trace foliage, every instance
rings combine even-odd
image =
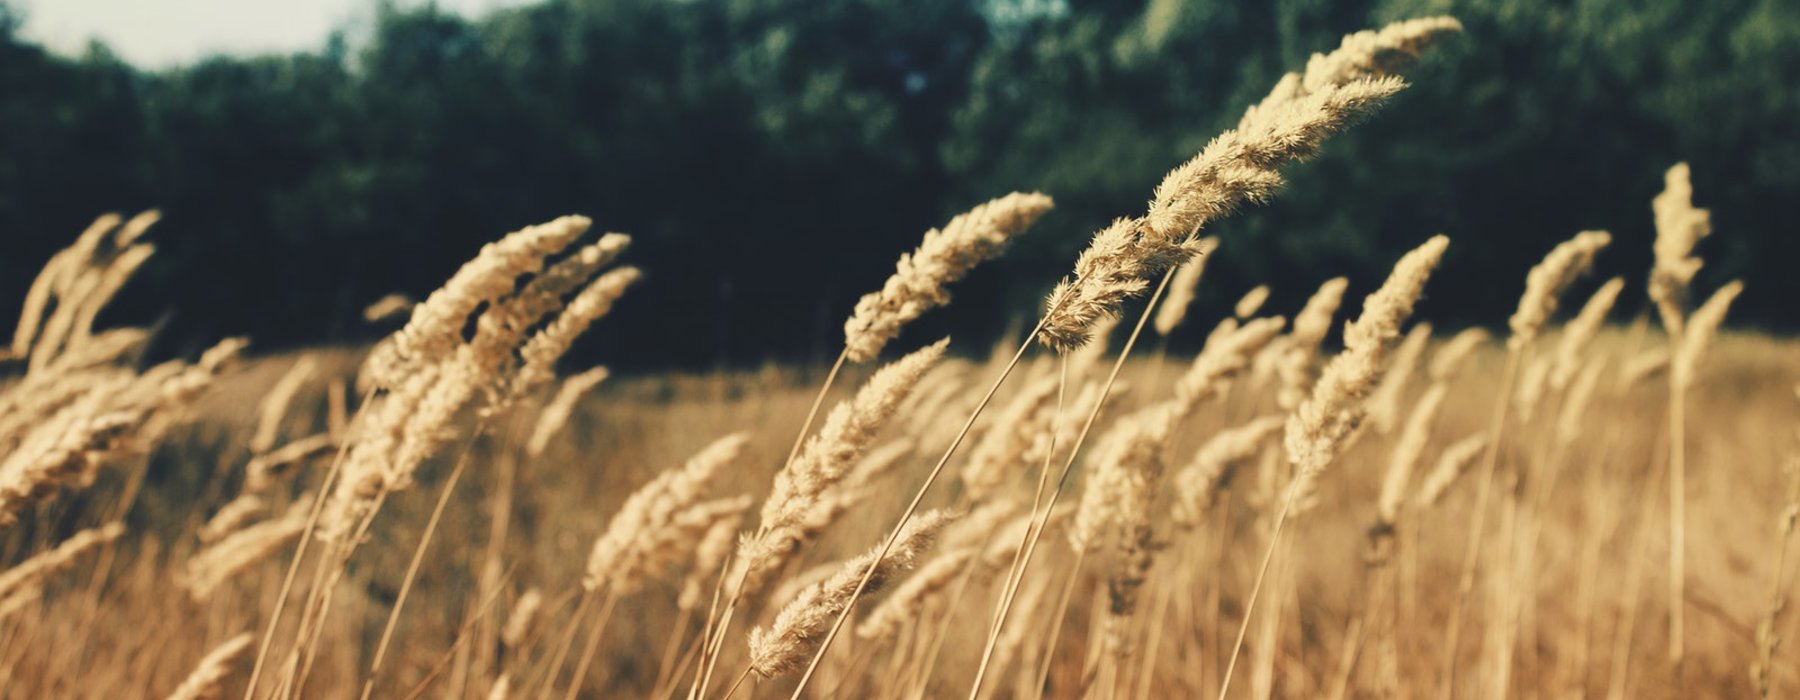
[[[1443,280],[1421,313],[1449,322],[1502,317],[1516,290],[1504,283],[1574,230],[1609,226],[1623,243],[1650,240],[1649,199],[1669,163],[1691,161],[1699,204],[1720,213],[1703,285],[1740,276],[1756,291],[1738,318],[1772,325],[1800,282],[1776,268],[1800,252],[1781,210],[1799,186],[1800,8],[1784,2],[1646,4],[1625,0],[1542,3],[1513,0],[1283,0],[1266,3],[1186,3],[1169,0],[687,0],[555,0],[471,20],[432,9],[381,8],[366,40],[332,39],[316,53],[217,59],[156,73],[133,69],[96,44],[78,58],[52,55],[17,36],[17,14],[0,8],[0,298],[21,297],[35,267],[101,210],[163,207],[158,255],[114,313],[142,321],[174,310],[163,336],[181,343],[245,332],[266,346],[370,338],[356,311],[389,291],[425,292],[495,232],[571,211],[638,236],[636,257],[652,276],[616,320],[633,344],[599,343],[626,364],[690,364],[829,354],[841,319],[925,228],[1004,191],[1043,189],[1059,208],[999,266],[970,280],[963,301],[915,331],[978,340],[1047,291],[1041,286],[1109,217],[1134,210],[1155,176],[1196,151],[1282,72],[1344,32],[1407,16],[1453,13],[1468,32],[1419,71],[1400,104],[1291,173],[1292,191],[1266,210],[1221,225],[1222,252],[1198,303],[1217,312],[1256,282],[1273,282],[1276,309],[1336,272],[1371,286],[1398,252],[1435,231],[1457,236],[1453,260],[1479,260],[1493,271]],[[1625,244],[1602,272],[1643,276],[1649,245]],[[680,333],[655,332],[670,317],[686,321]]]

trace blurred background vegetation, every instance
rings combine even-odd
[[[876,287],[924,230],[977,203],[1012,190],[1043,189],[1059,206],[1005,258],[956,288],[957,302],[911,330],[912,343],[946,332],[980,344],[1029,314],[1095,228],[1141,209],[1155,184],[1311,53],[1335,48],[1342,34],[1405,17],[1452,13],[1468,31],[1411,73],[1415,86],[1382,113],[1291,173],[1291,187],[1274,203],[1216,225],[1223,243],[1201,292],[1199,313],[1217,313],[1258,282],[1275,287],[1274,309],[1291,310],[1325,278],[1348,274],[1358,295],[1381,280],[1395,256],[1437,231],[1453,236],[1452,252],[1421,313],[1444,327],[1504,320],[1533,261],[1580,228],[1609,228],[1617,238],[1599,267],[1641,289],[1653,235],[1649,203],[1670,163],[1691,161],[1698,205],[1713,208],[1716,234],[1703,245],[1702,290],[1736,276],[1749,284],[1735,321],[1790,330],[1800,293],[1794,208],[1800,193],[1800,4],[1787,0],[1693,3],[1628,0],[1243,0],[553,0],[472,19],[430,8],[381,6],[367,35],[295,55],[214,58],[160,72],[135,69],[96,43],[77,59],[50,53],[19,36],[20,11],[0,3],[0,319],[6,329],[36,269],[100,212],[161,207],[157,255],[109,313],[119,320],[161,319],[172,347],[247,333],[263,348],[366,340],[382,332],[360,322],[361,307],[393,290],[422,297],[484,243],[520,226],[576,211],[637,238],[629,259],[651,274],[589,342],[610,362],[635,368],[831,358],[855,297]]]

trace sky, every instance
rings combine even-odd
[[[90,39],[100,39],[118,55],[137,66],[153,69],[185,64],[214,53],[246,54],[277,53],[319,49],[330,32],[372,15],[375,0],[7,0],[26,17],[20,34],[57,52],[75,56],[83,52]],[[526,4],[531,0],[437,0],[437,6],[474,17],[496,8]],[[425,5],[426,0],[400,0],[403,6]]]

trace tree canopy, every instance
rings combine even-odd
[[[1007,257],[955,289],[958,303],[923,320],[917,338],[947,331],[977,343],[1033,309],[1092,231],[1116,216],[1138,212],[1163,173],[1197,151],[1279,78],[1348,32],[1407,17],[1451,13],[1467,30],[1411,73],[1414,86],[1379,115],[1290,172],[1290,187],[1272,204],[1218,223],[1222,246],[1196,310],[1220,312],[1253,284],[1272,284],[1275,308],[1295,307],[1324,278],[1347,273],[1359,289],[1377,284],[1396,255],[1439,231],[1452,236],[1451,252],[1421,314],[1452,325],[1505,319],[1532,261],[1579,229],[1608,228],[1616,237],[1599,268],[1642,287],[1653,235],[1649,204],[1669,164],[1692,163],[1697,203],[1715,213],[1700,287],[1742,276],[1750,289],[1733,318],[1788,328],[1784,299],[1800,298],[1800,277],[1785,271],[1800,249],[1788,215],[1800,186],[1800,6],[1784,1],[1647,4],[1630,0],[1280,0],[1236,3],[1153,0],[553,0],[472,20],[431,8],[380,8],[368,36],[289,56],[219,57],[155,73],[131,67],[97,44],[78,57],[56,56],[18,36],[18,13],[0,8],[0,301],[21,299],[37,268],[99,213],[161,207],[157,256],[109,314],[160,319],[173,343],[247,333],[263,347],[368,339],[359,309],[392,290],[421,296],[500,233],[567,213],[591,214],[599,227],[635,234],[630,259],[650,274],[594,341],[610,359],[640,367],[833,356],[844,316],[926,229],[975,204],[1012,190],[1044,190],[1059,204]]]

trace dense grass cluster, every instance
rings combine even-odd
[[[1657,318],[1613,319],[1626,280],[1584,281],[1611,235],[1583,231],[1516,274],[1521,298],[1502,339],[1478,328],[1440,336],[1412,313],[1453,242],[1424,238],[1358,305],[1345,302],[1350,280],[1330,279],[1291,318],[1264,307],[1269,289],[1209,290],[1204,267],[1230,264],[1230,243],[1198,236],[1212,221],[1277,194],[1283,165],[1308,156],[1407,85],[1396,73],[1460,25],[1431,17],[1354,35],[1284,79],[1236,125],[1167,175],[1144,213],[1104,225],[1024,335],[983,354],[940,340],[877,363],[911,320],[951,301],[948,287],[1025,232],[1053,203],[1036,192],[997,197],[931,231],[846,321],[844,350],[828,371],[613,378],[600,366],[556,380],[561,358],[637,281],[624,234],[593,235],[578,215],[515,231],[486,247],[422,303],[387,301],[369,317],[406,315],[404,325],[372,349],[320,350],[237,363],[246,342],[227,340],[192,362],[140,363],[151,329],[94,329],[96,317],[153,249],[144,239],[156,216],[104,217],[46,266],[25,302],[0,394],[0,697],[894,697],[1250,697],[1777,696],[1800,683],[1779,641],[1800,631],[1782,610],[1784,562],[1800,487],[1780,466],[1795,453],[1796,345],[1718,331],[1742,284],[1692,290],[1710,220],[1678,165],[1653,206],[1659,234],[1647,289]],[[1242,296],[1230,318],[1187,318],[1195,294]],[[1166,340],[1183,333],[1206,339],[1193,357],[1168,354]],[[1141,351],[1146,327],[1163,341]]]

